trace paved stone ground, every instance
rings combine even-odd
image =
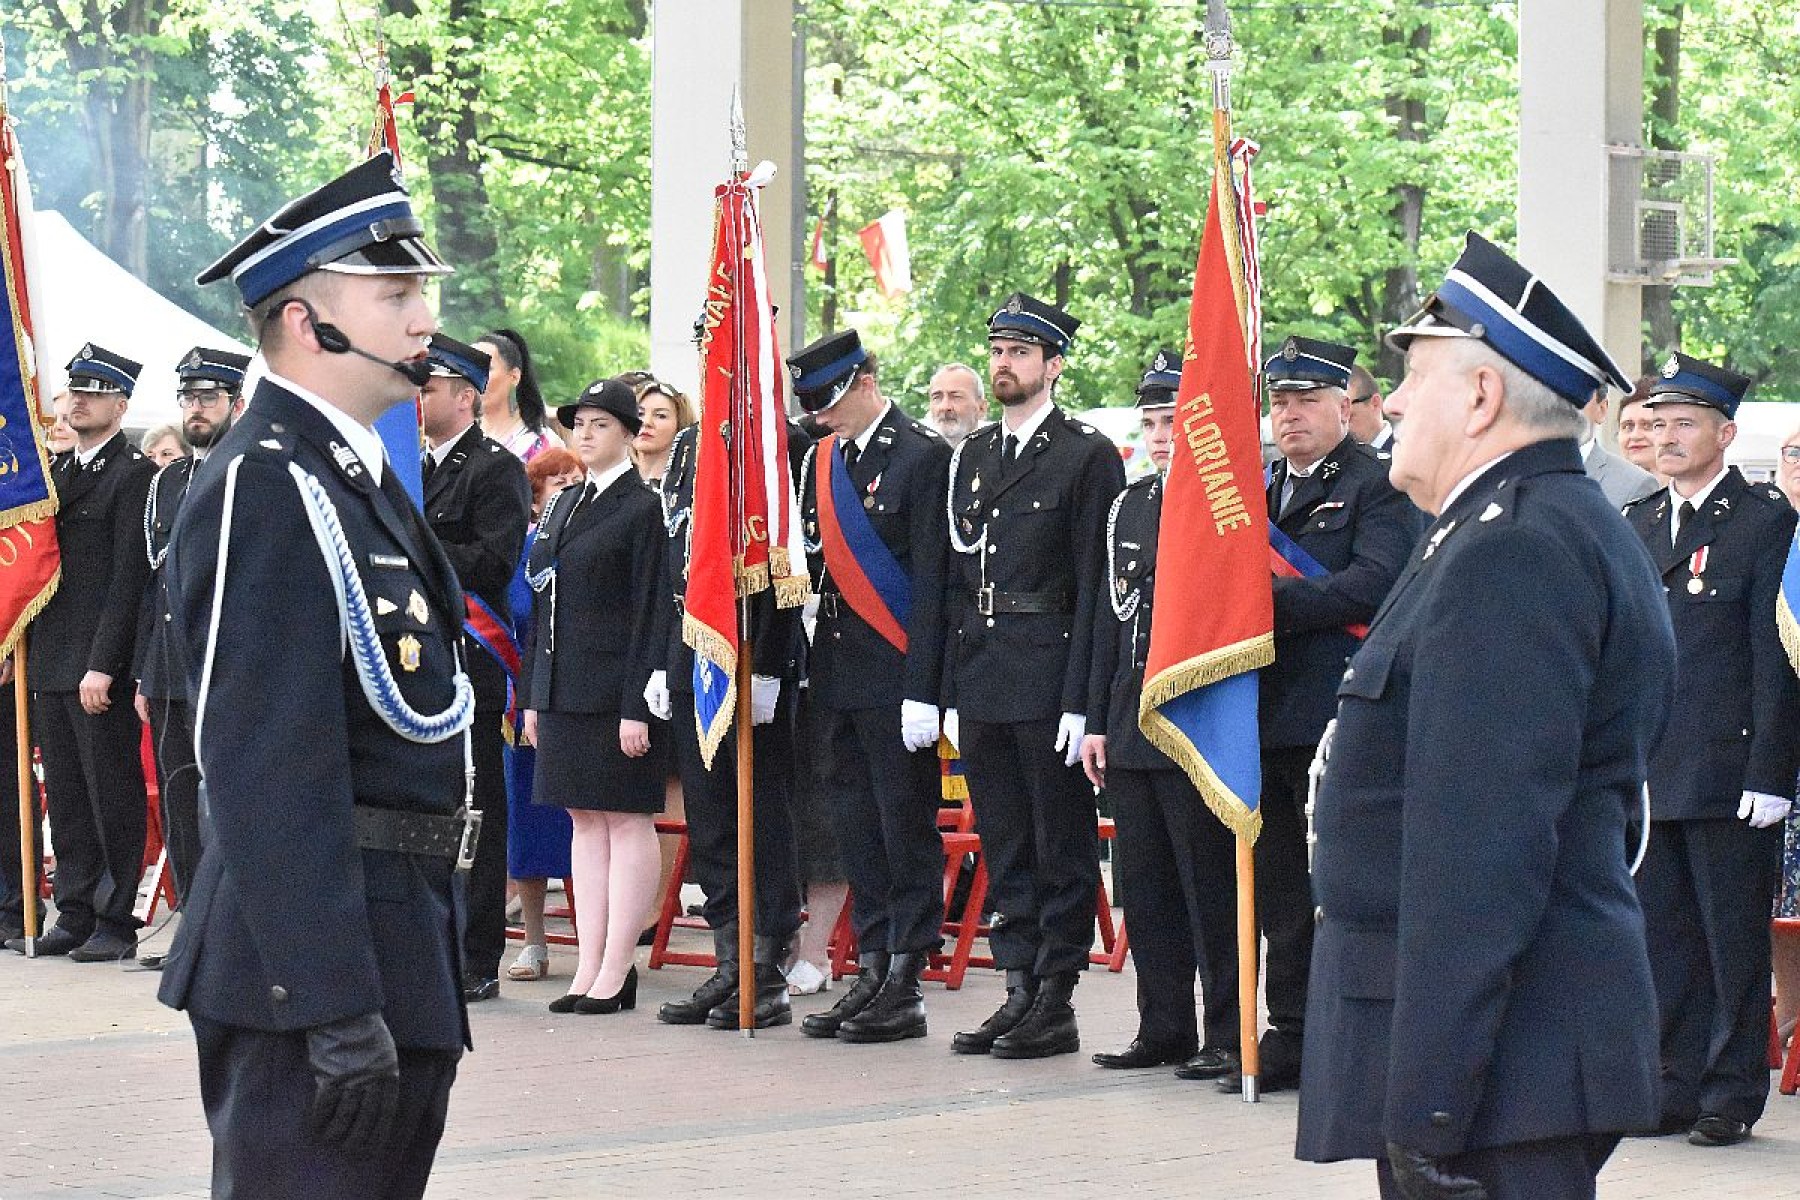
[[[1093,1068],[1086,1052],[1122,1046],[1133,1029],[1133,979],[1092,970],[1077,993],[1084,1054],[1031,1064],[950,1055],[949,1033],[977,1022],[997,1002],[999,983],[990,972],[973,972],[960,994],[930,987],[931,1037],[894,1046],[859,1047],[805,1039],[793,1028],[742,1034],[660,1026],[655,1005],[695,987],[704,973],[689,967],[642,973],[637,1012],[615,1016],[553,1017],[542,1005],[562,992],[573,960],[563,954],[546,982],[507,986],[504,997],[471,1010],[477,1051],[465,1059],[430,1194],[435,1200],[609,1197],[814,1197],[865,1189],[873,1179],[884,1197],[970,1196],[1306,1198],[1373,1197],[1372,1170],[1364,1163],[1317,1166],[1292,1161],[1295,1098],[1283,1092],[1252,1106],[1160,1071],[1123,1073]],[[155,976],[132,967],[26,960],[0,952],[0,1200],[52,1197],[196,1197],[206,1195],[208,1143],[197,1096],[194,1051],[185,1018],[154,1003]],[[1800,1183],[1800,1097],[1775,1097],[1752,1142],[1729,1150],[1696,1150],[1679,1138],[1626,1141],[1602,1177],[1602,1198],[1705,1197],[1709,1200],[1792,1195]],[[831,1003],[824,994],[797,1002],[802,1013]]]

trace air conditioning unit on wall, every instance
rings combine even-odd
[[[1609,282],[1649,285],[1712,285],[1716,271],[1737,261],[1714,254],[1714,157],[1710,155],[1614,145],[1607,147],[1609,215]]]

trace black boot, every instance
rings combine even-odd
[[[758,1029],[791,1024],[792,1014],[786,980],[778,965],[785,949],[785,941],[759,935],[755,938],[753,963],[754,969],[755,1002],[753,1008],[754,1027]],[[739,997],[734,974],[731,995],[707,1012],[706,1023],[714,1029],[739,1029]]]
[[[888,974],[890,955],[885,952],[870,952],[858,955],[859,973],[855,981],[840,999],[827,1011],[811,1014],[802,1019],[802,1032],[808,1036],[819,1038],[836,1037],[843,1023],[863,1012],[875,998]]]
[[[952,1051],[961,1054],[984,1054],[990,1051],[996,1039],[1014,1028],[1026,1018],[1036,994],[1038,981],[1025,970],[1007,970],[1007,999],[976,1031],[958,1032],[953,1036]]]
[[[678,1025],[696,1025],[705,1024],[709,1011],[729,997],[735,997],[738,972],[738,928],[734,922],[713,931],[717,969],[689,998],[664,1003],[658,1010],[658,1021]]]
[[[841,1025],[838,1034],[841,1041],[856,1043],[888,1042],[925,1036],[927,1031],[926,1013],[919,978],[928,960],[925,952],[893,954],[888,973],[878,995],[863,1011]]]
[[[994,1041],[990,1052],[995,1058],[1014,1059],[1040,1058],[1079,1051],[1079,1035],[1071,1002],[1072,993],[1079,978],[1079,972],[1064,972],[1041,979],[1030,1013],[1017,1026]]]

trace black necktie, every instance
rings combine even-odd
[[[1678,540],[1680,533],[1696,515],[1696,510],[1691,501],[1683,501],[1678,509],[1677,520],[1673,532],[1673,538]]]
[[[861,450],[857,442],[851,441],[844,445],[844,458],[847,469],[853,469],[860,457]]]
[[[425,451],[422,455],[421,474],[423,484],[428,486],[438,465],[436,455],[429,451]]]
[[[1015,473],[1018,461],[1020,446],[1020,441],[1016,435],[1010,432],[1003,435],[1001,474],[1003,479],[1009,478]]]

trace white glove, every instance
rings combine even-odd
[[[919,751],[935,744],[939,733],[939,712],[937,706],[908,699],[902,701],[901,712],[902,739],[908,751]]]
[[[1746,821],[1751,828],[1760,829],[1767,828],[1785,820],[1793,805],[1789,799],[1758,792],[1745,790],[1742,795],[1738,812],[1738,818]]]
[[[1084,715],[1069,713],[1063,713],[1060,718],[1054,750],[1064,753],[1065,766],[1075,766],[1080,760],[1080,749],[1085,732],[1086,720]]]
[[[652,672],[642,694],[650,712],[656,719],[666,721],[671,718],[671,706],[670,695],[667,683],[667,674],[665,670],[657,670]]]
[[[752,674],[751,707],[753,725],[762,725],[771,723],[774,719],[782,681],[778,678]]]
[[[956,708],[950,708],[943,711],[942,716],[942,735],[949,743],[951,747],[960,753],[960,732],[959,713]]]

